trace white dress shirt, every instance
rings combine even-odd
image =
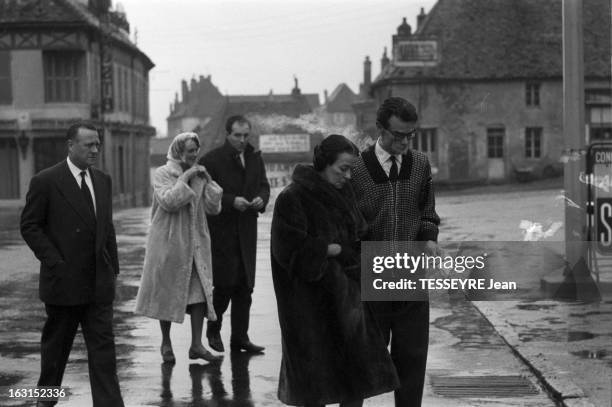
[[[392,163],[390,158],[391,154],[386,151],[381,147],[380,143],[380,139],[378,139],[375,145],[375,154],[378,160],[381,165],[387,176],[389,176],[390,171]],[[402,160],[402,154],[396,154],[395,156],[398,169],[398,174],[401,168]]]
[[[78,167],[71,161],[69,157],[67,159],[68,167],[76,181],[79,189],[81,185],[81,177],[80,173],[83,171]],[[89,169],[84,170],[86,173],[85,178],[85,182],[89,189],[90,193],[92,197],[94,209],[94,215],[96,212],[96,203],[95,194],[92,181],[91,176]]]

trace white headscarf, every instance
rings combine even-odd
[[[167,155],[167,159],[174,162],[179,163],[183,162],[182,157],[185,151],[185,146],[188,140],[194,140],[199,147],[200,145],[199,138],[197,134],[193,132],[185,132],[177,135],[173,140],[169,147]]]

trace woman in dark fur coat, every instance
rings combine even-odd
[[[341,406],[361,406],[364,398],[391,391],[398,386],[397,375],[381,335],[368,307],[360,299],[360,236],[365,232],[366,224],[357,207],[349,181],[351,164],[358,154],[356,146],[341,135],[331,135],[314,148],[314,166],[297,165],[293,174],[293,182],[276,198],[271,233],[272,271],[282,337],[282,359],[278,395],[280,400],[289,405],[320,406],[339,402]]]

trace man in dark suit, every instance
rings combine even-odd
[[[77,123],[67,130],[68,158],[32,177],[21,217],[21,234],[40,262],[39,293],[47,314],[41,340],[41,373],[37,386],[60,386],[77,327],[80,323],[88,352],[89,372],[93,403],[97,407],[123,407],[116,370],[115,346],[112,325],[116,275],[119,271],[116,237],[112,221],[112,198],[111,177],[92,167],[98,156],[100,141],[97,128],[85,123]],[[38,401],[39,406],[55,405],[56,401]]]
[[[213,267],[213,303],[218,320],[214,322],[208,322],[207,332],[210,348],[220,352],[225,351],[220,335],[223,314],[232,300],[231,321],[232,332],[230,342],[230,348],[235,351],[244,350],[251,353],[262,352],[264,348],[251,343],[248,334],[249,318],[252,292],[254,287],[258,213],[263,213],[269,199],[270,189],[261,155],[247,142],[251,129],[251,123],[242,116],[231,116],[226,123],[227,138],[224,145],[211,151],[200,160],[200,164],[205,166],[214,180],[223,188],[222,209],[220,215],[208,217],[211,238]]]

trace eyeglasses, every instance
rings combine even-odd
[[[418,132],[418,128],[414,128],[407,132],[403,132],[386,129],[383,129],[393,135],[395,139],[395,141],[400,142],[404,140],[405,139],[410,140],[416,136]]]

